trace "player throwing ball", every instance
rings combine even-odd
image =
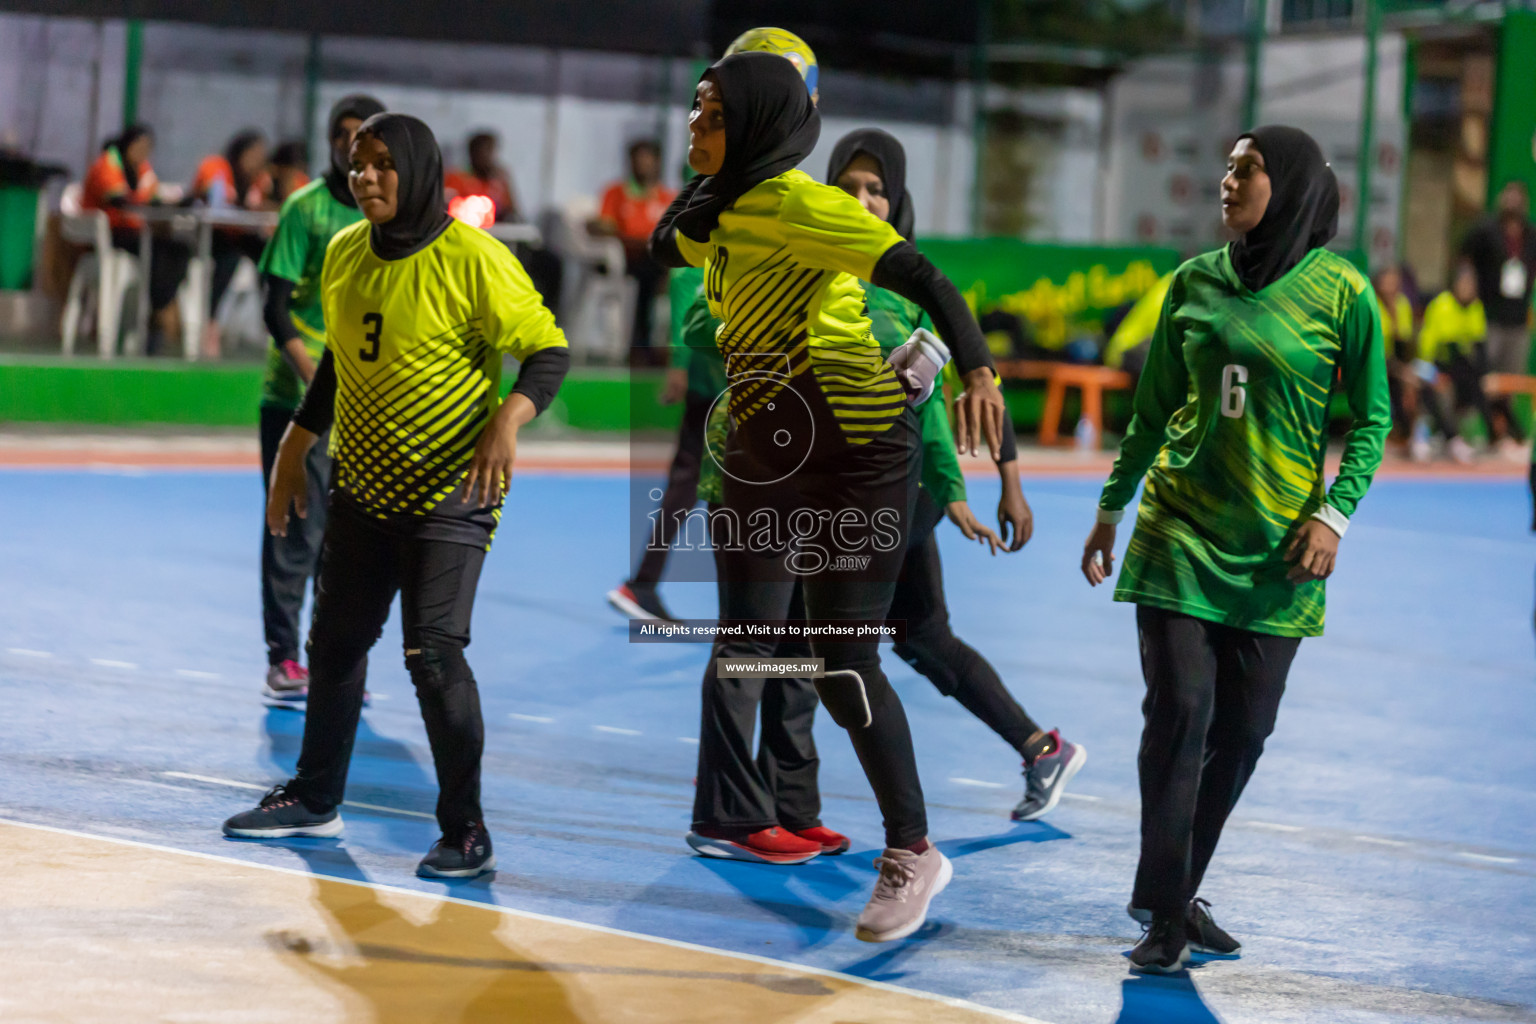
[[[1370,282],[1346,260],[1322,248],[1337,232],[1338,185],[1316,142],[1301,130],[1271,125],[1243,134],[1233,148],[1221,187],[1223,221],[1240,239],[1185,263],[1175,273],[1134,399],[1134,413],[1083,552],[1082,571],[1092,586],[1110,576],[1117,525],[1139,482],[1146,482],[1115,599],[1136,604],[1146,690],[1139,770],[1142,805],[1140,858],[1129,912],[1149,928],[1131,954],[1132,970],[1164,973],[1179,970],[1192,947],[1226,955],[1240,944],[1215,924],[1198,890],[1222,830],[1264,748],[1301,638],[1323,634],[1325,580],[1333,571],[1340,541],[1381,460],[1391,422],[1379,314]],[[1337,378],[1353,415],[1339,474],[1331,487],[1324,486],[1329,400]]]
[[[368,652],[379,636],[396,592],[401,596],[404,654],[425,722],[440,790],[436,815],[443,834],[417,868],[424,877],[470,877],[495,867],[479,799],[484,732],[476,683],[464,656],[477,584],[512,476],[519,430],[551,402],[569,365],[566,342],[523,269],[504,244],[445,214],[441,155],[429,127],[413,117],[383,112],[362,123],[351,149],[349,185],[366,220],[341,230],[327,250],[321,288],[327,344],[315,377],[281,442],[270,486],[266,521],[275,535],[286,531],[290,504],[306,515],[305,456],[328,426],[335,466],[310,643],[310,690],[303,742],[294,779],[273,788],[255,808],[226,820],[224,834],[244,838],[339,835],[341,802],[363,699]],[[518,357],[522,366],[510,396],[500,399],[502,354]]]
[[[730,382],[729,412],[735,429],[725,454],[724,509],[748,515],[778,502],[800,523],[838,523],[841,533],[814,542],[860,554],[843,565],[797,563],[796,553],[811,551],[809,535],[796,551],[763,549],[751,541],[723,567],[721,609],[750,604],[786,608],[798,579],[809,620],[883,624],[890,608],[920,471],[919,437],[904,389],[869,330],[860,278],[890,288],[923,306],[955,352],[967,389],[958,402],[960,446],[974,451],[982,437],[998,451],[1005,412],[984,340],[961,295],[910,244],[846,193],[795,170],[818,141],[820,121],[805,82],[792,63],[772,53],[746,52],[722,58],[701,77],[690,122],[690,165],[700,174],[678,195],[651,239],[652,252],[668,266],[704,265],[710,310],[723,322],[716,336]],[[930,900],[950,880],[951,865],[927,837],[926,813],[907,720],[898,697],[881,670],[874,636],[846,642],[811,641],[827,672],[815,686],[832,719],[847,730],[884,816],[886,842],[875,892],[858,921],[857,936],[869,942],[908,936],[923,924]],[[875,539],[841,527],[878,520],[890,523],[890,535]],[[713,658],[705,677],[706,709],[720,683]]]

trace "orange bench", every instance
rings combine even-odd
[[[1484,379],[1485,392],[1492,397],[1527,395],[1536,398],[1536,376],[1520,374],[1490,373]]]
[[[1104,390],[1130,390],[1133,382],[1129,374],[1121,370],[1101,366],[1030,360],[1005,360],[998,363],[998,374],[1005,379],[1043,380],[1047,381],[1047,391],[1038,438],[1040,444],[1046,446],[1058,444],[1059,426],[1067,389],[1074,387],[1081,391],[1082,415],[1092,425],[1096,439],[1103,437],[1102,398]]]

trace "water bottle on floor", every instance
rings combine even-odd
[[[1075,446],[1076,450],[1082,453],[1095,452],[1098,448],[1098,433],[1093,423],[1086,417],[1080,417],[1074,433]]]

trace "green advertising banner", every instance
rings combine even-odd
[[[1141,246],[1100,246],[1032,243],[1017,239],[993,238],[989,239],[924,239],[919,247],[957,286],[978,315],[995,311],[1013,314],[1032,326],[1034,342],[1045,349],[1060,349],[1079,333],[1097,333],[1107,312],[1134,302],[1181,261],[1178,249]]]

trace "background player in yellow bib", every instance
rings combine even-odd
[[[1338,185],[1315,140],[1298,129],[1271,125],[1244,134],[1234,147],[1221,188],[1223,221],[1240,240],[1184,263],[1175,274],[1135,395],[1133,416],[1084,550],[1081,570],[1093,586],[1111,572],[1115,526],[1143,477],[1145,486],[1115,600],[1135,602],[1146,691],[1140,753],[1141,853],[1129,912],[1150,927],[1130,956],[1133,971],[1178,971],[1194,947],[1229,955],[1240,945],[1215,924],[1198,892],[1227,817],[1238,800],[1270,736],[1299,639],[1323,632],[1324,581],[1333,571],[1338,545],[1379,464],[1391,424],[1379,314],[1370,284],[1348,261],[1322,248],[1337,233]],[[1354,417],[1336,481],[1325,490],[1328,409],[1337,379]]]
[[[958,402],[960,446],[999,448],[1005,412],[984,340],[958,291],[891,228],[843,192],[795,170],[819,137],[819,117],[797,69],[779,56],[751,51],[726,57],[703,75],[690,121],[690,164],[700,175],[681,192],[653,234],[652,250],[667,265],[706,265],[706,296],[722,324],[716,336],[730,382],[729,409],[734,429],[725,459],[724,510],[777,510],[801,528],[758,547],[755,536],[730,557],[721,592],[755,592],[764,618],[783,620],[798,577],[811,625],[832,620],[882,626],[889,610],[915,494],[920,455],[916,426],[904,389],[869,330],[860,278],[889,287],[923,305],[954,350],[968,389]],[[930,899],[949,881],[951,865],[927,839],[926,815],[905,713],[880,668],[875,638],[833,643],[812,637],[812,647],[827,669],[816,689],[833,720],[847,729],[885,818],[886,846],[874,895],[858,921],[857,935],[871,942],[908,936],[922,924]],[[713,659],[704,686],[719,685]]]
[[[321,584],[311,631],[309,709],[296,776],[223,825],[226,835],[254,838],[341,833],[339,812],[363,696],[368,652],[380,633],[396,591],[401,595],[405,656],[426,725],[440,789],[436,815],[443,835],[417,868],[424,877],[469,877],[495,867],[480,805],[480,765],[484,734],[476,684],[465,658],[476,586],[511,478],[519,429],[550,403],[570,363],[565,340],[515,257],[489,234],[446,216],[441,156],[430,128],[415,118],[386,112],[364,121],[351,148],[350,186],[367,221],[342,230],[330,244],[321,283],[328,344],[313,382],[284,437],[271,483],[267,522],[274,533],[285,532],[290,501],[307,514],[303,458],[320,433],[330,426],[335,473],[322,559]],[[522,360],[518,380],[505,402],[499,398],[503,353]]]

